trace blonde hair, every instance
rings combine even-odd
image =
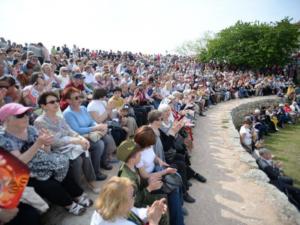
[[[123,177],[118,177],[114,176],[104,185],[95,203],[95,207],[97,211],[102,217],[105,220],[110,221],[108,220],[113,220],[119,217],[127,217],[129,212],[125,210],[124,206],[129,203],[130,198],[129,200],[128,194],[124,191],[126,190],[130,187],[134,187],[134,185],[130,179]]]

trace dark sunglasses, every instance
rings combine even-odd
[[[137,192],[136,188],[133,188],[133,191],[132,198],[135,198],[137,193]]]
[[[13,116],[18,119],[24,118],[24,116],[28,116],[29,117],[31,113],[30,111],[27,111],[21,114],[15,115]]]
[[[60,101],[58,100],[52,100],[46,103],[47,104],[51,104],[60,103]]]
[[[6,90],[10,87],[8,86],[0,86],[0,89],[6,89]]]
[[[76,96],[72,98],[72,100],[76,100],[83,99],[83,96]]]

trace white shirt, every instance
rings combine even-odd
[[[103,219],[99,213],[95,211],[92,216],[91,220],[90,225],[136,225],[133,222],[129,221],[124,218],[119,218],[113,221],[107,221]]]
[[[91,73],[83,72],[83,74],[85,77],[84,82],[87,84],[91,84],[96,83],[96,81],[93,73]]]
[[[243,144],[247,145],[251,145],[252,143],[252,135],[249,128],[247,128],[243,125],[240,129],[240,132],[239,132],[241,136],[244,134],[245,134],[244,138],[242,140]]]
[[[119,218],[113,221],[105,221],[102,217],[98,212],[94,211],[94,212],[92,216],[90,225],[135,225],[133,222],[129,221],[124,218]],[[147,220],[147,208],[138,208],[134,207],[130,210],[133,212],[143,221],[146,222]]]
[[[154,151],[153,146],[151,146],[145,149],[141,152],[141,157],[140,162],[135,166],[138,168],[144,168],[147,173],[152,173],[154,170],[155,165],[154,161],[156,156]]]
[[[62,75],[58,75],[57,77],[60,82],[60,88],[63,89],[64,89],[66,85],[70,82],[70,78],[68,76],[64,77]]]
[[[88,104],[87,111],[90,112],[96,112],[100,115],[101,115],[106,112],[106,107],[107,103],[105,101],[101,100],[93,100]]]

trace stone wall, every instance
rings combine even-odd
[[[289,223],[300,225],[300,214],[294,205],[289,202],[287,197],[274,186],[269,183],[269,179],[265,173],[259,169],[254,158],[244,150],[240,144],[238,131],[243,121],[244,117],[248,115],[253,112],[256,108],[260,108],[262,106],[268,106],[280,103],[283,99],[273,96],[266,99],[254,100],[247,103],[241,104],[234,108],[231,112],[231,120],[228,125],[230,138],[232,138],[233,150],[235,150],[239,153],[240,161],[248,165],[248,170],[244,173],[243,178],[252,180],[259,185],[263,187],[268,194],[265,199],[271,200],[280,213],[279,217],[280,216],[282,220],[288,222],[285,224],[291,224]]]
[[[282,102],[282,99],[273,96],[268,99],[259,100],[243,104],[240,105],[232,110],[231,114],[233,123],[238,131],[243,122],[244,117],[250,114],[251,113],[253,113],[256,108],[260,108],[263,106],[267,107],[270,106],[277,105]]]

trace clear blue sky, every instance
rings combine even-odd
[[[70,46],[76,44],[82,47],[103,49],[139,51],[149,53],[163,53],[167,50],[171,52],[182,43],[189,40],[193,40],[199,37],[207,30],[217,32],[226,27],[234,24],[237,20],[248,21],[262,21],[267,22],[280,20],[287,16],[294,18],[294,21],[300,21],[300,0],[78,0],[0,0],[0,36],[20,43],[29,42],[42,42],[47,46],[67,44]]]

